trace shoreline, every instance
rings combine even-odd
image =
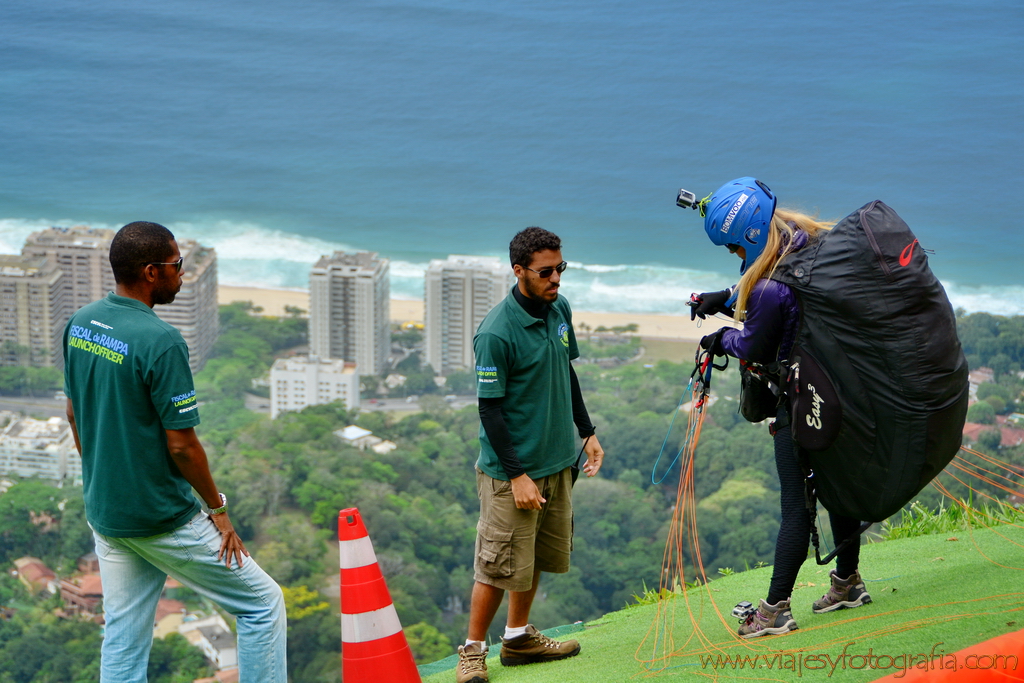
[[[691,322],[688,317],[662,314],[607,312],[574,310],[574,324],[580,337],[580,325],[586,325],[593,330],[599,327],[610,328],[634,324],[638,326],[637,334],[644,339],[695,342],[723,325],[736,326],[730,321],[717,319],[713,320]],[[307,290],[250,287],[218,285],[218,302],[222,305],[237,301],[249,301],[262,308],[262,315],[284,316],[286,305],[309,311],[309,296]],[[401,323],[409,322],[422,323],[424,319],[424,301],[418,300],[392,299],[390,303],[390,317],[392,322]]]

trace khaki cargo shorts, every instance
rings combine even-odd
[[[523,510],[516,508],[510,482],[492,478],[477,469],[477,481],[481,510],[475,549],[474,577],[476,581],[510,591],[521,592],[531,589],[535,568],[545,572],[564,573],[569,570],[573,531],[571,467],[534,481],[546,502],[541,510]]]

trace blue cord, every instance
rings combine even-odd
[[[668,430],[655,463],[652,469],[651,480],[654,485],[662,483],[671,471],[680,458],[685,448],[686,439],[666,471],[662,476],[661,479],[655,480],[655,474],[660,461],[664,454],[667,443],[674,427],[674,423],[687,396],[691,395],[694,380],[692,376],[673,413]]]

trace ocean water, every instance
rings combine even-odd
[[[29,231],[50,225],[119,226],[134,219],[155,220],[218,249],[223,283],[304,288],[312,261],[335,249],[369,249],[392,259],[392,292],[399,297],[422,297],[422,275],[428,261],[454,252],[503,256],[512,233],[531,224],[558,232],[573,268],[563,279],[566,295],[577,309],[681,313],[690,292],[719,288],[736,281],[738,261],[707,241],[696,213],[673,206],[680,185],[702,196],[734,176],[758,175],[789,205],[837,219],[874,198],[888,202],[912,225],[956,306],[1005,314],[1024,313],[1019,200],[1024,182],[1024,8],[1016,3],[877,0],[842,6],[797,0],[767,4],[742,0],[720,7],[680,0],[532,2],[434,0],[325,2],[321,0],[130,3],[7,0],[0,19],[0,252],[17,252]]]

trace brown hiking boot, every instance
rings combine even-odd
[[[456,667],[456,683],[487,683],[489,679],[486,666],[487,651],[474,642],[470,644],[458,647],[458,663]]]
[[[855,572],[844,580],[839,578],[833,569],[830,573],[831,586],[828,592],[812,606],[813,612],[819,614],[825,613],[840,609],[857,607],[873,602],[858,572]]]
[[[744,638],[751,638],[766,635],[775,635],[782,634],[798,629],[790,608],[790,599],[780,601],[774,605],[770,605],[764,600],[760,600],[759,606],[756,611],[745,617],[738,631],[739,635]]]
[[[563,659],[575,656],[580,652],[580,645],[575,639],[562,642],[554,640],[541,633],[532,625],[526,625],[527,632],[520,636],[507,640],[503,638],[500,659],[503,666],[512,666]]]

